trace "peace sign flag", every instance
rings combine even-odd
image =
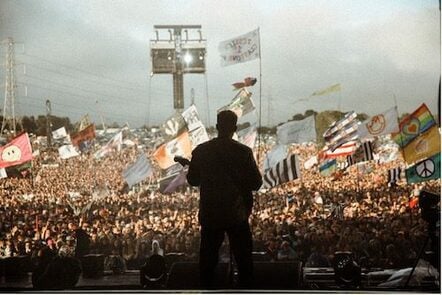
[[[406,176],[408,184],[421,182],[440,178],[440,153],[426,159],[407,169],[406,170]]]

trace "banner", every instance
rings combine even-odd
[[[7,144],[0,147],[0,168],[4,168],[21,164],[32,160],[33,156],[32,155],[32,149],[29,138],[27,133],[24,133],[13,139]]]
[[[440,171],[441,167],[440,158],[440,153],[439,153],[431,157],[418,163],[410,168],[406,169],[406,175],[408,184],[421,182],[426,181],[433,179],[440,179]]]
[[[267,172],[265,174],[263,178],[263,187],[267,188],[271,188],[284,183],[297,179],[301,177],[301,172],[300,170],[298,158],[296,154],[293,154],[285,159],[277,163],[277,165],[272,168]]]
[[[65,127],[62,127],[52,132],[52,138],[56,140],[59,139],[65,138],[67,135],[67,133]]]
[[[96,135],[95,132],[95,126],[96,125],[92,124],[80,131],[75,134],[71,135],[71,139],[72,145],[79,147],[81,143],[92,140],[94,139]]]
[[[347,160],[348,166],[350,166],[360,162],[362,162],[374,160],[373,147],[372,142],[368,141],[362,143],[360,147],[357,149],[353,155],[349,155],[347,156]]]
[[[68,159],[77,156],[79,156],[79,154],[76,150],[73,145],[64,145],[58,148],[59,155],[61,159]]]
[[[238,119],[254,110],[255,108],[254,104],[251,98],[252,94],[245,89],[243,87],[232,100],[229,104],[219,109],[218,108],[217,114],[218,113],[225,110],[230,110],[234,112],[238,117]]]
[[[434,119],[426,105],[422,104],[420,107],[411,114],[402,119],[399,125],[400,132],[392,134],[392,138],[400,147],[404,147],[408,144],[415,138],[436,124]]]
[[[439,152],[441,148],[440,141],[440,135],[437,126],[434,126],[428,130],[417,137],[410,142],[403,148],[403,153],[404,159],[409,165],[423,159],[427,158]]]
[[[305,142],[314,141],[316,140],[315,121],[314,116],[310,116],[302,120],[296,121],[291,121],[282,125],[277,127],[277,135],[278,139],[281,144],[297,143],[301,143]]]
[[[387,184],[394,184],[401,180],[405,178],[405,170],[400,167],[396,167],[389,170],[388,171]]]
[[[224,41],[219,44],[218,48],[221,58],[221,66],[226,66],[249,61],[260,57],[260,47],[259,28],[246,34],[239,36],[235,38]]]
[[[287,157],[288,151],[288,147],[285,145],[278,145],[274,147],[268,152],[264,161],[264,170],[265,172],[270,169],[274,167],[281,161]]]
[[[152,174],[152,168],[146,157],[144,153],[142,153],[135,162],[134,164],[130,165],[127,169],[123,171],[123,177],[127,183],[129,187],[129,188],[136,184],[140,182]]]
[[[340,84],[337,84],[330,86],[326,88],[315,92],[310,95],[312,96],[319,96],[328,94],[334,92],[341,91],[341,86]]]
[[[397,107],[394,107],[380,114],[374,116],[360,124],[358,128],[358,136],[362,139],[367,137],[371,137],[388,134],[396,132],[399,132],[398,117]]]
[[[200,121],[198,113],[195,105],[192,105],[182,113],[182,116],[187,125],[188,132],[189,131],[191,131],[195,129],[200,127],[202,124],[202,122]]]
[[[153,154],[153,156],[157,162],[161,169],[165,169],[171,166],[175,163],[173,159],[176,156],[181,156],[186,158],[190,158],[192,150],[188,132],[184,132],[176,138],[160,146]]]
[[[4,168],[0,168],[0,179],[8,177],[7,176],[6,169]]]

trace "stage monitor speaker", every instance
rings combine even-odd
[[[252,289],[257,290],[295,290],[300,289],[301,284],[302,272],[302,263],[298,261],[294,261],[292,262],[254,262],[254,281]]]
[[[90,254],[82,257],[81,258],[82,269],[83,273],[83,277],[87,278],[91,278],[100,277],[104,275],[104,255],[100,254]]]
[[[200,279],[199,266],[198,262],[177,262],[172,265],[166,285],[168,290],[197,290],[201,289],[200,284]],[[218,263],[215,275],[215,281],[216,283],[214,287],[216,289],[230,289],[231,287],[229,283],[228,263]]]

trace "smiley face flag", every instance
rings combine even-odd
[[[21,164],[32,160],[32,149],[29,138],[27,133],[23,133],[4,146],[0,147],[0,168],[4,168]]]

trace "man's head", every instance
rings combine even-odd
[[[233,111],[227,110],[223,111],[221,111],[217,116],[217,122],[216,127],[218,131],[219,135],[223,136],[227,135],[231,137],[237,129],[237,126],[236,126],[238,118],[236,114]]]

